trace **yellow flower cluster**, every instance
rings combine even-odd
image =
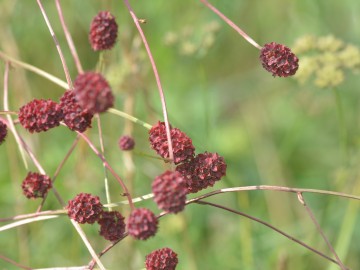
[[[300,58],[300,66],[294,78],[298,80],[301,84],[313,79],[314,84],[318,87],[323,88],[327,88],[336,86],[343,82],[345,77],[344,73],[347,69],[353,72],[358,72],[360,69],[360,49],[353,45],[347,44],[331,35],[322,37],[318,37],[307,35],[298,39],[292,47],[292,51]]]
[[[163,40],[164,40],[165,45],[170,46],[176,47],[177,51],[182,55],[189,56],[195,55],[200,57],[206,55],[209,49],[214,45],[216,34],[220,28],[220,24],[216,21],[212,21],[202,26],[201,25],[200,29],[196,29],[196,33],[193,26],[184,26],[179,33],[171,32],[166,33]]]

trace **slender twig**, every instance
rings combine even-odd
[[[74,61],[78,72],[79,74],[83,73],[83,69],[75,46],[73,40],[65,22],[60,3],[60,0],[55,0],[56,6],[60,20],[64,33]]]
[[[75,221],[71,219],[70,220],[71,222],[77,231],[87,248],[92,256],[93,260],[95,260],[97,264],[100,268],[102,270],[106,270],[106,269],[100,260],[95,251],[92,247],[90,243],[85,234],[78,223]]]
[[[102,154],[98,151],[94,145],[86,135],[78,132],[78,133],[86,142],[93,151],[102,161],[108,169],[110,172],[116,179],[124,190],[124,194],[127,198],[131,209],[133,209],[135,208],[132,202],[132,199],[130,194],[126,186],[118,174],[117,174],[106,160]]]
[[[337,261],[329,257],[317,250],[311,247],[303,242],[280,230],[268,223],[259,219],[239,211],[220,205],[200,200],[195,202],[196,203],[202,205],[207,205],[222,209],[242,216],[266,226],[280,234],[308,249],[313,252],[330,261],[341,266]],[[348,268],[341,268],[346,270]]]
[[[21,140],[20,136],[15,128],[15,126],[13,120],[10,115],[7,115],[6,117],[8,121],[9,127],[14,136],[17,143],[18,148],[24,164],[26,170],[28,170],[28,165],[27,161],[25,157],[24,149],[21,146]],[[9,89],[8,91],[9,75],[9,62],[7,61],[5,65],[4,78],[4,91],[3,97],[4,109],[9,112],[9,104],[8,95]]]
[[[2,110],[0,110],[0,115],[18,115],[18,112],[14,111]]]
[[[152,193],[145,195],[137,197],[138,198],[133,198],[132,201],[134,203],[139,202],[150,199],[154,197],[154,194]],[[126,201],[117,202],[119,203],[114,203],[103,205],[105,207],[115,207],[125,204],[129,204],[128,200],[124,200]]]
[[[303,197],[301,192],[298,192],[297,195],[298,195],[298,199],[303,206],[305,207],[306,211],[322,237],[326,243],[330,251],[332,252],[336,259],[338,263],[338,264],[342,270],[346,270],[346,268],[339,257],[329,241],[321,228],[320,224],[317,221],[313,213],[309,207],[307,205],[304,198]]]
[[[161,83],[159,74],[154,60],[149,46],[146,38],[139,23],[139,21],[132,8],[130,5],[128,0],[124,0],[125,5],[126,5],[133,20],[138,30],[143,42],[150,60],[151,64],[156,80],[159,92],[162,105],[162,108],[166,131],[168,143],[169,153],[169,159],[174,160],[172,143],[170,129],[170,125],[168,119],[166,104],[165,98]]]
[[[294,188],[279,186],[260,185],[258,186],[247,186],[241,187],[227,188],[213,191],[202,195],[196,198],[189,200],[190,201],[195,201],[197,200],[206,198],[218,194],[230,192],[237,192],[248,191],[263,190],[274,191],[285,192],[296,193],[300,192],[305,193],[314,193],[328,195],[336,196],[353,199],[358,200],[360,200],[360,196],[353,195],[344,193],[330,191],[326,190],[314,189]]]
[[[356,200],[360,200],[360,196],[353,195],[344,193],[336,192],[325,190],[313,189],[293,188],[278,186],[259,185],[261,186],[248,186],[228,188],[213,191],[194,198],[187,201],[187,204],[195,202],[198,200],[204,199],[215,195],[224,193],[233,192],[253,191],[258,190],[273,191],[288,192],[297,194],[298,192],[319,194],[337,196]],[[152,193],[145,195],[135,198],[133,198],[132,202],[138,202],[149,199],[153,197]],[[129,203],[127,199],[116,203],[112,203],[111,206],[114,207]]]
[[[98,255],[99,258],[109,251],[111,249],[122,240],[128,236],[128,233],[124,233],[122,237],[116,241],[107,246],[106,248],[101,251]],[[95,267],[96,263],[94,259],[90,261],[88,265],[89,270],[91,270]]]
[[[0,259],[1,259],[10,263],[17,267],[28,270],[31,270],[32,268],[25,266],[14,261],[1,254],[0,255]]]
[[[60,210],[50,210],[39,212],[27,214],[19,215],[11,217],[5,218],[0,218],[0,222],[6,222],[11,221],[24,219],[28,218],[32,218],[41,216],[54,215],[58,215],[67,214],[67,210],[62,209]]]
[[[249,36],[240,28],[233,22],[216,8],[212,5],[206,0],[200,0],[202,3],[210,9],[222,19],[231,27],[237,32],[247,41],[252,45],[258,49],[260,50],[263,48]]]
[[[65,89],[69,89],[69,87],[67,83],[51,74],[47,73],[47,72],[36,67],[31,65],[15,59],[7,55],[0,51],[0,59],[3,59],[4,61],[8,61],[16,65],[32,72],[44,78],[45,78],[54,83]]]
[[[139,120],[139,119],[124,112],[113,108],[111,108],[107,110],[107,112],[120,116],[124,118],[142,126],[149,130],[153,127],[151,125],[143,121]]]
[[[166,158],[163,158],[159,156],[155,156],[150,154],[148,154],[141,152],[133,150],[134,151],[132,151],[134,155],[138,155],[139,156],[148,158],[152,159],[156,159],[161,160],[165,162],[171,162],[171,160]]]
[[[104,181],[107,204],[111,204],[111,199],[110,195],[108,179],[108,175],[106,167],[105,162],[103,162],[104,176]],[[99,114],[96,114],[97,121],[98,127],[98,131],[100,145],[101,153],[105,158],[105,152],[103,138],[101,124],[101,122]],[[111,211],[112,211],[111,207],[108,206],[110,212]]]
[[[77,145],[78,142],[80,138],[81,137],[77,136],[69,150],[64,158],[60,163],[57,168],[52,178],[51,179],[53,185],[60,171],[63,167],[65,163],[68,159],[74,150]],[[47,192],[42,200],[42,201],[37,210],[37,212],[40,212],[44,204],[48,194]]]
[[[56,215],[49,215],[45,216],[42,216],[31,218],[26,219],[14,222],[0,227],[0,232],[17,227],[30,223],[31,223],[44,220],[56,218],[59,217]]]
[[[69,71],[67,66],[65,60],[64,56],[60,47],[60,45],[53,30],[49,20],[47,16],[43,6],[41,2],[41,0],[37,0],[39,7],[46,23],[52,37],[56,46],[61,62],[63,67],[67,82],[71,91],[73,89],[73,87]]]

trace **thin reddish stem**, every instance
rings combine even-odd
[[[71,91],[73,88],[73,86],[68,68],[66,64],[64,56],[61,49],[58,41],[52,27],[48,18],[41,2],[41,0],[37,0],[39,7],[46,23],[53,39],[57,49],[65,73],[66,79],[70,89]]]
[[[74,61],[78,72],[80,74],[84,72],[75,46],[73,40],[65,22],[60,3],[60,0],[55,0],[56,6],[60,20],[64,33]]]
[[[126,5],[133,20],[138,30],[143,42],[150,60],[151,64],[155,77],[159,91],[161,101],[164,120],[165,124],[168,143],[169,153],[169,157],[173,162],[174,158],[173,153],[173,148],[171,138],[170,126],[169,124],[167,112],[166,103],[163,90],[161,83],[159,74],[154,60],[149,46],[147,40],[139,23],[139,21],[132,8],[130,5],[128,0],[124,0],[125,5]]]
[[[122,237],[116,241],[107,246],[106,248],[101,251],[98,255],[99,259],[102,256],[111,249],[122,240],[128,236],[128,233],[124,233]],[[91,270],[95,267],[96,263],[97,262],[93,259],[89,262],[88,266],[89,270]]]
[[[329,257],[317,250],[313,248],[301,241],[293,237],[268,223],[257,218],[244,213],[224,206],[204,201],[198,200],[200,201],[196,201],[197,204],[206,205],[212,206],[218,208],[237,214],[259,223],[271,229],[293,241],[298,244],[321,256],[322,257],[332,262],[341,266],[337,261]],[[347,268],[342,268],[343,270],[347,270]]]
[[[237,32],[247,41],[252,45],[258,49],[260,50],[263,48],[249,36],[240,28],[232,21],[226,16],[222,13],[216,8],[212,5],[206,0],[200,0],[204,5],[210,9],[222,19],[231,27]]]
[[[68,159],[74,150],[77,145],[78,142],[80,138],[81,137],[77,136],[69,150],[64,158],[58,166],[52,178],[51,179],[53,185],[56,179],[56,178],[60,171],[63,167],[65,163]],[[37,212],[40,212],[44,204],[48,194],[48,192],[44,197],[42,201],[37,210]]]
[[[305,208],[310,218],[315,225],[320,234],[326,243],[330,251],[332,252],[336,259],[338,263],[338,264],[342,270],[346,270],[347,269],[344,265],[329,241],[321,228],[314,215],[310,208],[308,207],[303,197],[301,192],[298,192],[297,194],[300,202]]]
[[[77,132],[86,142],[93,151],[102,161],[106,167],[110,172],[116,179],[118,181],[122,188],[124,192],[124,194],[127,198],[130,206],[132,210],[136,208],[135,207],[132,201],[131,195],[130,194],[126,186],[118,174],[117,174],[106,160],[104,156],[102,155],[100,151],[98,151],[94,145],[86,135],[82,133],[78,132]]]
[[[1,259],[8,262],[9,263],[10,263],[17,267],[22,269],[31,270],[32,268],[25,266],[14,261],[1,254],[0,255],[0,259]]]

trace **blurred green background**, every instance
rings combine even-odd
[[[130,1],[137,15],[147,21],[142,27],[149,41],[164,87],[170,122],[192,137],[197,153],[206,151],[217,152],[224,157],[228,165],[227,176],[206,192],[220,188],[251,185],[277,185],[295,187],[325,189],[359,195],[360,128],[359,75],[346,71],[344,82],[334,88],[320,89],[310,82],[301,85],[294,78],[274,78],[261,67],[258,51],[198,1]],[[200,205],[189,205],[184,212],[162,218],[157,235],[144,242],[127,238],[102,257],[103,264],[110,269],[143,269],[145,255],[158,248],[170,247],[178,253],[180,270],[253,269],[337,269],[334,265],[264,226],[222,210]],[[162,118],[161,105],[153,73],[134,24],[122,1],[62,1],[63,12],[85,70],[95,70],[100,55],[91,50],[87,37],[90,22],[99,10],[109,10],[116,16],[119,27],[119,39],[113,50],[104,54],[104,72],[116,95],[116,108],[127,112],[151,124]],[[356,0],[319,0],[225,1],[215,0],[211,2],[260,44],[275,41],[291,47],[299,37],[306,35],[323,36],[330,35],[360,47],[360,2]],[[33,268],[58,267],[86,265],[91,257],[67,217],[34,223],[0,233],[0,254]],[[40,68],[64,80],[65,76],[53,41],[35,1],[1,0],[0,5],[0,50],[15,58]],[[266,221],[328,255],[333,257],[295,195],[270,191],[253,191],[219,195],[208,200],[238,210]],[[161,161],[136,154],[122,153],[117,146],[117,140],[123,134],[132,134],[136,141],[136,151],[154,155],[148,144],[147,130],[114,115],[103,114],[101,120],[105,144],[105,156],[131,189],[134,197],[150,193],[152,180],[167,168]],[[360,233],[359,202],[323,195],[303,194],[319,223],[345,264],[352,269],[360,269]],[[59,174],[55,186],[66,202],[82,191],[97,194],[105,204],[104,173],[101,162],[81,140],[75,151]],[[6,143],[0,146],[0,218],[35,212],[40,201],[29,201],[22,194],[20,185],[27,173],[20,156],[13,136],[9,134]],[[18,130],[33,150],[48,174],[52,176],[77,135],[64,127],[59,127],[43,134],[29,134],[18,125]],[[33,73],[17,67],[10,71],[10,108],[15,110],[33,98],[51,98],[57,101],[65,90]],[[58,17],[54,1],[42,1],[66,58],[73,80],[77,74]],[[97,225],[82,225],[96,252],[110,244],[99,236]],[[123,200],[122,189],[110,174],[109,179],[113,202]],[[51,192],[43,210],[61,209]],[[99,148],[97,124],[95,120],[88,135]],[[136,204],[159,212],[154,202],[150,200]],[[17,269],[12,265],[0,259],[0,269]],[[116,209],[127,215],[130,210],[125,206]],[[30,160],[30,170],[37,170]],[[0,69],[2,75],[5,67],[1,62]],[[343,110],[339,118],[339,103]]]

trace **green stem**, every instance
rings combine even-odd
[[[28,70],[34,73],[39,75],[39,76],[43,77],[65,89],[69,89],[69,87],[67,83],[56,77],[36,67],[23,62],[15,59],[7,55],[0,51],[0,59],[3,59],[4,61],[8,61],[18,66]]]
[[[145,128],[150,130],[152,127],[151,125],[143,121],[139,120],[139,119],[128,114],[119,110],[112,108],[111,108],[107,110],[107,112],[120,116],[124,118],[142,126]]]
[[[163,160],[165,162],[171,162],[171,160],[169,159],[164,158],[157,156],[152,155],[141,152],[135,151],[133,151],[134,154],[140,156],[149,158],[154,159]]]

